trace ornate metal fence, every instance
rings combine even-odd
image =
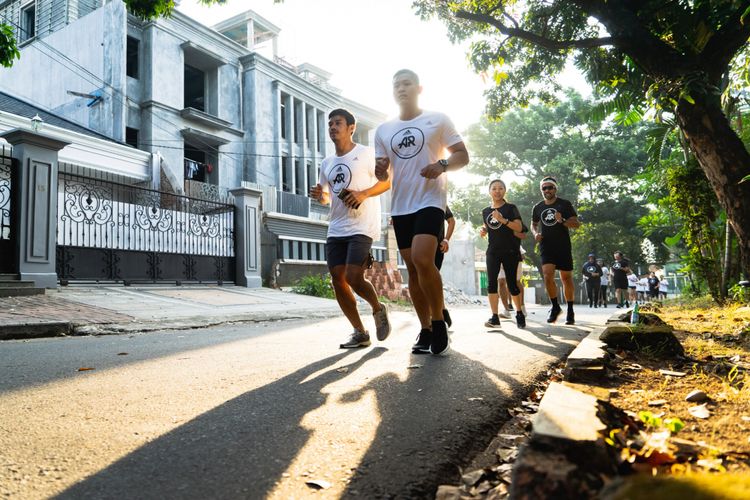
[[[61,282],[79,280],[92,281],[177,281],[222,282],[234,280],[234,206],[228,203],[181,196],[128,185],[61,172],[58,178],[57,270]]]
[[[12,272],[13,264],[12,254],[13,250],[11,238],[12,238],[11,217],[11,172],[13,160],[12,155],[12,149],[7,146],[0,146],[0,272]]]

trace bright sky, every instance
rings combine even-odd
[[[437,21],[424,22],[414,13],[409,0],[286,0],[281,4],[274,4],[272,0],[231,0],[223,7],[200,7],[195,0],[184,0],[178,10],[210,26],[250,8],[280,28],[278,55],[296,65],[307,62],[332,73],[331,84],[341,89],[344,96],[392,116],[397,112],[391,93],[391,77],[396,70],[409,67],[418,73],[424,89],[420,101],[422,108],[442,111],[451,117],[459,131],[478,121],[484,109],[483,91],[485,87],[480,77],[469,69],[466,56],[467,48],[451,45],[444,25]]]
[[[280,4],[274,4],[273,0],[229,0],[226,6],[201,7],[195,0],[182,0],[179,10],[210,27],[250,8],[281,29],[278,44],[278,55],[293,64],[310,63],[332,74],[330,83],[342,90],[342,95],[393,117],[398,112],[391,93],[391,80],[394,72],[402,68],[412,69],[419,74],[423,90],[420,100],[421,107],[446,113],[462,134],[472,124],[478,122],[483,114],[485,103],[483,93],[487,85],[470,68],[467,60],[468,44],[457,46],[449,41],[446,27],[437,20],[423,21],[414,13],[409,0],[285,0]],[[589,92],[583,79],[573,71],[567,71],[560,76],[563,81],[585,95]],[[460,172],[451,175],[451,180],[458,185],[467,185],[472,177]],[[516,178],[509,172],[502,175],[503,180],[510,182]]]

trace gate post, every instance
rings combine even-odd
[[[234,231],[236,272],[235,283],[240,286],[253,288],[262,286],[261,270],[260,231],[260,207],[262,191],[246,187],[229,190],[235,200]]]
[[[13,157],[18,160],[18,167],[13,174],[13,208],[14,228],[16,232],[14,256],[21,280],[33,280],[36,287],[57,288],[56,261],[57,191],[58,181],[58,151],[70,144],[29,130],[13,129],[0,135],[13,146]]]

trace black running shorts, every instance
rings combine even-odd
[[[420,234],[428,234],[433,235],[437,240],[444,226],[445,216],[443,210],[435,207],[427,207],[411,214],[401,215],[392,217],[394,231],[399,249],[410,249],[412,245],[412,240],[415,235]]]

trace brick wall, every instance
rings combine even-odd
[[[385,297],[392,301],[401,300],[405,300],[411,302],[408,289],[402,287],[402,280],[401,273],[389,263],[379,262],[373,262],[372,268],[365,271],[365,276],[373,285],[378,295]]]

